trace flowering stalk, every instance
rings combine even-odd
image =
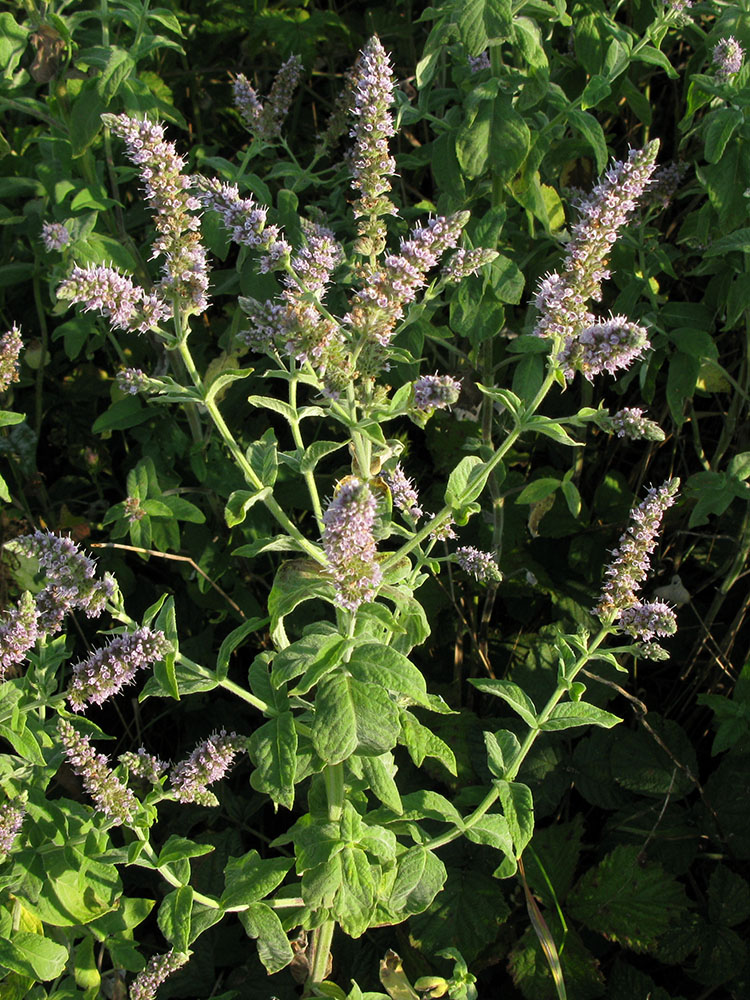
[[[183,173],[186,161],[177,154],[174,144],[164,139],[164,126],[122,115],[104,114],[101,119],[126,143],[127,156],[138,168],[148,202],[155,214],[155,224],[158,235],[153,247],[152,258],[164,256],[163,276],[158,289],[164,297],[172,299],[180,310],[188,314],[201,314],[207,307],[208,277],[206,251],[200,241],[198,215],[191,214],[200,208],[200,202],[190,192],[192,179]]]
[[[261,102],[255,90],[243,74],[238,74],[234,84],[234,102],[248,128],[260,139],[269,143],[276,141],[281,136],[281,127],[288,114],[294,92],[299,83],[303,68],[301,59],[293,54],[279,69],[265,103]]]
[[[137,975],[130,987],[129,994],[130,1000],[154,1000],[160,985],[174,972],[187,962],[189,956],[172,951],[165,954],[154,956],[150,959],[145,969]]]
[[[9,853],[12,849],[17,836],[21,828],[25,814],[25,807],[7,801],[0,805],[0,858]]]
[[[588,300],[600,301],[602,292],[602,282],[611,276],[607,267],[610,250],[649,184],[659,144],[656,139],[640,150],[631,150],[627,161],[613,163],[590,194],[580,199],[577,204],[579,219],[573,226],[561,272],[548,275],[540,284],[535,300],[539,314],[534,331],[536,335],[554,338],[562,347],[559,361],[569,379],[579,366],[588,377],[601,371],[626,366],[649,345],[644,332],[621,316],[602,323],[587,307]],[[618,346],[623,339],[627,344],[620,350]],[[605,353],[598,359],[598,348]],[[583,338],[583,344],[577,345],[578,338]],[[617,345],[613,344],[613,336],[618,338]]]
[[[352,105],[351,113],[355,120],[349,135],[355,140],[349,160],[353,188],[361,194],[353,207],[354,215],[362,220],[357,227],[360,237],[358,248],[363,254],[378,255],[385,245],[386,228],[380,217],[398,214],[395,206],[388,196],[391,186],[388,176],[395,173],[396,164],[388,149],[388,141],[395,133],[393,117],[389,109],[393,103],[394,80],[388,56],[379,39],[374,35],[361,51],[353,70],[351,80]]]
[[[20,334],[20,328],[15,324],[0,338],[0,393],[8,388],[10,384],[19,380],[19,356],[23,346]]]
[[[346,610],[356,611],[360,604],[373,598],[382,581],[382,571],[376,560],[376,548],[373,533],[376,503],[368,486],[354,476],[340,486],[323,517],[324,527],[323,542],[337,596],[337,603]]]
[[[112,819],[114,825],[130,822],[137,811],[138,803],[135,796],[114,774],[110,769],[106,757],[95,752],[88,739],[77,731],[66,719],[58,718],[58,730],[67,760],[75,772],[82,780],[84,788],[93,799],[97,809]]]
[[[87,704],[101,704],[133,681],[138,670],[147,667],[164,656],[171,649],[171,645],[162,632],[143,627],[131,633],[115,637],[104,647],[95,651],[83,661],[74,666],[73,675],[68,691],[68,700],[72,711],[82,711]]]
[[[188,758],[175,766],[170,773],[170,782],[177,801],[185,803],[195,803],[207,806],[217,806],[218,801],[215,795],[208,790],[207,786],[222,779],[230,768],[237,754],[245,750],[246,740],[233,732],[228,734],[222,729],[197,745]]]
[[[38,622],[39,614],[33,596],[28,592],[24,592],[16,607],[5,613],[0,624],[0,683],[4,680],[7,669],[22,662],[26,657],[27,652],[34,646],[39,635]]]

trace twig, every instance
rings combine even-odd
[[[218,592],[243,619],[247,617],[243,611],[195,562],[191,557],[169,553],[165,553],[155,550],[119,543],[109,542],[107,543],[90,543],[91,547],[100,548],[112,548],[144,554],[187,563],[208,582],[210,586]]]

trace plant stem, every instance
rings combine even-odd
[[[569,686],[590,659],[595,651],[612,631],[611,626],[603,626],[586,649],[578,658],[568,672],[566,678],[567,683],[558,685],[537,718],[537,727],[529,730],[517,755],[508,769],[503,780],[513,782],[517,776],[525,759],[542,730],[541,726],[548,720],[552,712],[563,696],[569,690]],[[490,790],[479,805],[461,824],[430,840],[424,846],[430,850],[434,850],[462,836],[466,830],[472,827],[485,815],[498,799],[500,793],[496,785]]]
[[[264,490],[264,485],[253,469],[223,418],[214,400],[204,400],[204,405],[215,426],[242,472],[248,484],[256,491]],[[286,531],[308,555],[321,565],[328,565],[325,556],[319,547],[308,540],[292,522],[270,492],[262,500],[269,511]],[[205,391],[188,346],[186,336],[182,335],[177,346],[189,376],[198,390],[205,396]]]

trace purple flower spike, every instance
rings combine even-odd
[[[641,408],[624,408],[612,415],[610,420],[612,429],[618,436],[633,440],[640,440],[663,441],[665,437],[664,431],[657,423],[645,417]]]
[[[423,376],[414,383],[414,405],[417,410],[429,410],[450,408],[458,399],[460,394],[461,382],[448,375],[440,376],[436,374]]]
[[[744,56],[744,50],[736,39],[732,35],[720,40],[713,50],[712,60],[716,68],[717,77],[725,81],[741,69]]]
[[[661,600],[652,602],[639,602],[622,611],[619,620],[619,626],[635,638],[647,643],[655,637],[673,636],[677,629],[676,617],[673,609]]]
[[[637,324],[630,322],[623,316],[613,316],[605,321],[598,321],[587,327],[576,337],[569,336],[557,358],[567,379],[571,379],[579,370],[589,382],[604,371],[614,375],[617,370],[627,368],[645,352],[650,346],[646,330]]]
[[[288,113],[293,95],[301,77],[303,69],[302,61],[298,56],[293,55],[280,67],[264,105],[259,99],[255,90],[244,75],[239,74],[234,83],[234,102],[248,128],[264,141],[272,142],[280,136],[282,124]]]
[[[200,241],[198,215],[191,214],[201,207],[199,201],[191,192],[192,179],[183,173],[186,163],[177,153],[175,145],[164,139],[164,126],[126,116],[106,114],[102,118],[115,134],[125,141],[128,158],[138,168],[148,202],[155,215],[155,225],[158,235],[153,247],[152,257],[164,256],[160,289],[164,297],[176,300],[178,307],[186,313],[201,314],[207,307],[208,273],[206,251]]]
[[[423,511],[419,504],[419,497],[412,481],[406,476],[402,467],[399,462],[395,467],[392,473],[383,476],[390,490],[394,504],[402,511],[406,513],[415,521],[422,517]]]
[[[228,734],[224,729],[198,744],[189,757],[175,766],[170,773],[170,780],[177,801],[185,803],[194,803],[213,807],[219,803],[215,795],[208,790],[207,786],[222,779],[231,767],[237,754],[246,748],[246,739],[233,732]]]
[[[159,986],[174,972],[187,962],[188,956],[176,952],[173,950],[165,954],[154,956],[150,959],[145,969],[137,975],[130,987],[129,994],[130,1000],[154,1000]]]
[[[436,217],[423,226],[416,227],[407,239],[401,241],[399,254],[387,255],[380,269],[364,273],[364,286],[354,295],[350,309],[343,321],[357,333],[366,336],[385,346],[389,343],[397,322],[403,315],[404,307],[414,301],[418,290],[425,285],[427,272],[435,266],[444,252],[455,247],[469,218],[469,212],[459,212],[447,217]]]
[[[23,346],[19,327],[14,323],[12,328],[0,338],[0,392],[4,391],[10,384],[19,380],[19,356]]]
[[[502,579],[502,575],[492,554],[470,546],[464,546],[456,550],[457,561],[463,570],[480,582],[490,582],[499,583]]]
[[[641,150],[631,150],[626,162],[614,162],[591,192],[578,201],[579,219],[571,228],[571,235],[561,272],[549,275],[540,284],[535,300],[539,315],[534,332],[539,336],[575,339],[597,320],[587,309],[588,300],[600,301],[602,292],[601,285],[610,275],[607,265],[611,248],[648,187],[655,165],[659,141],[653,141]]]
[[[36,597],[37,625],[39,633],[55,634],[60,628],[65,614],[74,609],[83,610],[88,617],[99,617],[107,601],[115,593],[116,583],[112,574],[107,573],[100,579],[95,578],[96,563],[82,552],[70,537],[56,535],[50,532],[36,531],[33,535],[21,536],[14,541],[25,555],[38,559],[40,568],[46,577],[46,586]]]
[[[396,164],[389,152],[388,141],[395,133],[393,117],[389,109],[393,105],[394,79],[388,56],[378,38],[374,35],[362,50],[352,72],[351,83],[352,102],[351,113],[355,120],[350,132],[354,144],[349,159],[353,187],[362,195],[354,204],[354,217],[365,217],[359,227],[360,236],[370,245],[361,247],[363,252],[379,252],[385,241],[385,227],[378,217],[396,213],[396,209],[388,196],[391,186],[388,176],[395,173]]]
[[[459,249],[455,251],[443,267],[441,273],[445,281],[449,284],[458,284],[467,277],[476,273],[484,266],[495,260],[500,255],[494,250],[482,247],[471,250]]]
[[[323,517],[324,527],[323,542],[336,592],[337,603],[347,610],[356,611],[360,604],[373,598],[382,581],[382,572],[376,560],[376,547],[373,535],[376,507],[376,502],[368,486],[352,476],[340,486]]]
[[[0,807],[0,858],[12,850],[15,840],[21,828],[25,813],[25,808],[6,801]]]
[[[32,595],[26,591],[19,601],[17,607],[7,612],[0,624],[0,683],[5,679],[5,673],[8,668],[23,661],[29,649],[33,647],[39,635],[38,626],[38,611]]]
[[[137,752],[127,752],[119,756],[120,763],[128,768],[130,774],[154,785],[158,784],[161,778],[168,768],[168,763],[148,753],[142,746]]]
[[[43,223],[41,236],[47,252],[56,251],[60,251],[65,247],[69,245],[71,241],[71,237],[70,233],[65,225],[60,223]]]
[[[156,661],[163,658],[172,647],[162,632],[143,627],[133,632],[115,637],[104,647],[94,651],[87,659],[73,666],[73,674],[68,691],[68,702],[73,711],[81,711],[89,704],[101,704],[133,681],[138,670],[149,666]]]
[[[659,531],[664,513],[675,501],[679,480],[675,478],[665,481],[661,486],[650,488],[644,501],[631,511],[631,521],[626,532],[621,537],[618,548],[612,551],[613,559],[605,572],[606,580],[595,614],[605,623],[611,623],[618,619],[626,609],[633,607],[637,602],[636,594],[647,575],[650,565],[650,557],[656,546]]]
[[[156,292],[147,294],[144,290],[133,283],[132,279],[111,267],[91,265],[85,268],[76,266],[69,277],[57,287],[58,298],[83,304],[84,311],[96,311],[110,320],[112,327],[142,333],[154,328],[172,316],[172,309],[163,296]]]
[[[76,773],[82,780],[84,788],[93,799],[97,809],[112,819],[116,826],[131,821],[139,806],[136,797],[114,774],[108,766],[107,758],[94,750],[88,739],[77,731],[67,720],[60,718],[58,722],[58,730],[68,762]]]

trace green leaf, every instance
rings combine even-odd
[[[159,909],[158,918],[159,928],[166,939],[172,944],[174,949],[179,952],[187,952],[189,946],[193,897],[193,890],[191,886],[184,885],[165,896]]]
[[[128,78],[137,66],[130,54],[123,49],[112,46],[107,51],[107,60],[96,80],[96,91],[107,106],[117,93],[124,80]]]
[[[666,54],[655,47],[647,44],[646,46],[634,48],[632,58],[635,61],[640,61],[648,64],[655,65],[663,69],[670,78],[675,79],[679,77],[679,73],[671,64]]]
[[[477,56],[486,48],[490,40],[498,40],[510,37],[513,28],[512,5],[511,0],[462,0],[459,9],[458,26],[461,40],[470,55]]]
[[[92,426],[92,432],[96,434],[116,430],[124,430],[140,425],[153,417],[153,412],[143,405],[137,397],[129,396],[111,404],[109,408],[95,420]]]
[[[338,442],[321,440],[311,443],[305,450],[300,465],[300,469],[303,474],[314,470],[318,462],[324,457],[338,450],[345,445],[346,442]]]
[[[246,452],[246,456],[253,470],[263,486],[272,487],[276,481],[278,470],[277,442],[273,429],[269,428],[260,439],[249,446]]]
[[[231,657],[234,652],[250,634],[262,628],[268,623],[268,619],[255,617],[246,621],[236,628],[223,640],[218,654],[216,668],[216,676],[219,681],[226,678]]]
[[[516,504],[533,504],[538,503],[555,493],[561,484],[561,480],[551,477],[543,477],[528,484],[522,491],[516,499]]]
[[[502,852],[507,858],[515,859],[513,841],[508,820],[505,816],[497,813],[486,813],[474,824],[466,827],[464,832],[467,839],[475,843],[489,846]]]
[[[154,680],[159,684],[176,700],[180,700],[180,691],[177,679],[175,666],[179,642],[176,624],[174,597],[169,597],[162,606],[156,619],[155,628],[162,631],[171,644],[171,650],[163,658],[154,664]]]
[[[518,685],[510,681],[499,679],[469,678],[470,682],[480,691],[500,698],[504,701],[533,729],[538,728],[537,719],[537,711],[532,701]]]
[[[415,703],[429,707],[425,680],[420,671],[402,654],[392,648],[379,643],[367,643],[355,647],[347,664],[348,671],[359,680],[370,682]]]
[[[606,168],[608,160],[608,153],[603,129],[596,118],[584,111],[569,109],[566,113],[570,126],[580,133],[588,143],[594,155],[597,172],[602,173]]]
[[[238,915],[247,935],[258,940],[258,956],[269,974],[277,973],[289,965],[294,956],[292,949],[279,917],[273,909],[261,902],[254,902]]]
[[[750,228],[740,228],[729,234],[713,241],[710,246],[704,249],[702,253],[705,257],[722,256],[732,251],[746,252],[750,251]]]
[[[265,897],[279,886],[292,866],[293,860],[289,858],[281,858],[261,859],[257,851],[251,850],[240,857],[230,857],[225,869],[225,888],[220,900],[223,909],[242,906],[259,901]]]
[[[254,368],[249,368],[237,369],[233,368],[224,371],[211,381],[206,390],[205,395],[206,402],[210,402],[214,400],[218,393],[222,393],[230,385],[236,381],[244,379],[254,372]]]
[[[453,751],[444,741],[425,726],[410,712],[402,710],[401,715],[402,730],[400,740],[406,747],[412,760],[417,767],[421,767],[425,758],[430,757],[437,759],[453,775],[457,775],[457,768],[456,759]]]
[[[358,938],[368,930],[372,911],[375,901],[375,886],[371,869],[366,853],[362,849],[354,847],[345,847],[338,856],[341,868],[341,881],[331,914],[337,919],[345,933],[354,938]]]
[[[354,677],[338,673],[324,677],[317,689],[313,730],[313,744],[320,757],[332,765],[346,759],[356,749],[359,754],[379,756],[395,746],[400,732],[397,706],[384,690],[371,683],[361,682]]]
[[[277,647],[283,648],[289,644],[283,625],[283,619],[301,603],[314,598],[321,598],[333,604],[334,592],[333,584],[323,574],[319,564],[309,559],[295,559],[283,562],[276,574],[268,600],[268,611],[270,616],[271,636]]]
[[[499,254],[490,265],[489,280],[494,294],[501,302],[511,304],[520,304],[525,284],[525,279],[523,273],[511,259]]]
[[[250,779],[253,788],[270,796],[274,803],[292,809],[294,801],[294,786],[296,766],[297,736],[292,711],[284,711],[253,731],[249,745],[249,754],[255,766]]]
[[[21,423],[25,420],[25,416],[26,415],[10,411],[0,411],[0,426],[7,426]]]
[[[504,778],[506,773],[513,765],[520,751],[520,743],[514,734],[506,730],[502,730],[494,734],[487,732],[483,733],[488,759],[488,765],[492,774],[499,778]]]
[[[447,876],[445,866],[435,854],[418,845],[404,852],[398,859],[396,875],[388,902],[389,908],[399,914],[410,915],[421,913],[428,909],[444,886]]]
[[[208,844],[200,844],[183,837],[171,834],[159,853],[156,864],[159,868],[177,861],[205,855],[213,851],[215,846]]]
[[[107,102],[101,95],[99,91],[99,79],[94,79],[85,80],[73,104],[70,117],[70,138],[72,155],[77,158],[84,153],[94,140],[102,128],[101,114],[107,109]]]
[[[584,112],[589,108],[595,107],[609,96],[611,92],[611,87],[606,77],[596,74],[590,78],[581,96],[580,101],[581,108]]]
[[[580,701],[578,702],[566,702],[555,706],[547,720],[542,723],[539,728],[544,731],[556,731],[584,725],[595,725],[605,728],[611,728],[623,720],[619,717],[588,703]]]
[[[160,502],[167,507],[171,516],[181,521],[197,524],[204,524],[206,519],[202,511],[195,505],[181,497],[168,494],[160,496]]]
[[[477,455],[468,455],[461,460],[451,473],[446,487],[444,499],[445,504],[457,508],[462,507],[474,500],[480,495],[486,482],[486,477],[483,473],[484,462]]]
[[[299,417],[298,413],[289,403],[270,397],[255,395],[250,395],[247,401],[253,406],[263,407],[271,410],[283,416],[291,426],[298,422]]]
[[[520,857],[534,832],[534,821],[533,798],[531,791],[526,785],[518,782],[510,782],[503,780],[495,780],[493,784],[498,791],[503,810],[515,847],[516,857]]]
[[[272,492],[270,486],[266,486],[255,492],[244,490],[235,490],[230,496],[224,509],[224,515],[227,526],[231,528],[243,522],[249,509],[256,503],[271,495]]]
[[[0,67],[3,77],[10,78],[14,72],[27,46],[27,42],[30,29],[17,23],[12,14],[8,12],[1,12],[0,17]]]
[[[38,934],[22,931],[14,931],[11,940],[0,940],[0,965],[22,976],[28,976],[37,981],[48,981],[62,975],[68,959],[68,950],[61,945]]]
[[[711,874],[708,891],[709,909],[709,915],[712,922],[729,927],[735,926],[745,921],[750,914],[750,887],[745,879],[724,865],[719,864]]]
[[[364,776],[368,784],[369,790],[389,809],[397,815],[402,815],[403,807],[399,791],[393,776],[396,770],[391,752],[378,757],[372,756],[364,756],[360,758]]]
[[[638,952],[651,951],[655,949],[661,936],[666,934],[670,927],[678,923],[688,910],[688,903],[683,886],[659,864],[645,859],[640,845],[620,845],[608,854],[602,862],[583,876],[568,898],[568,907],[572,915],[590,929],[601,933],[611,940],[617,941]]]
[[[682,426],[685,420],[685,402],[692,398],[700,371],[700,361],[690,354],[679,350],[670,356],[666,391],[667,401],[673,420],[678,427]]]
[[[710,163],[717,163],[723,155],[727,145],[734,133],[742,124],[744,120],[744,113],[738,109],[730,108],[723,108],[712,112],[706,117],[704,128],[704,153],[706,160]]]

